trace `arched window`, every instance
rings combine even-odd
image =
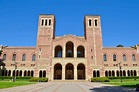
[[[36,59],[36,55],[34,53],[32,56],[32,61],[35,61]]]
[[[121,69],[120,72],[120,76],[123,76],[123,73]]]
[[[126,61],[126,56],[127,55],[123,54],[123,61]]]
[[[24,77],[27,76],[27,71],[25,69],[24,73]]]
[[[31,76],[33,77],[34,73],[33,69],[31,72]]]
[[[42,78],[43,77],[46,77],[46,71],[44,69],[43,74]]]
[[[89,20],[88,23],[89,21],[89,26],[93,25],[92,24],[92,20],[90,18]]]
[[[12,59],[12,61],[16,61],[16,54],[13,54]]]
[[[6,61],[6,54],[4,54],[3,57],[3,61]]]
[[[66,45],[66,54],[65,52],[66,56],[67,57],[73,57],[74,55],[74,44],[71,42],[67,42]]]
[[[113,61],[116,61],[116,55],[114,53],[113,57]]]
[[[123,70],[123,76],[126,76],[126,72],[127,71]]]
[[[42,77],[42,70],[40,70],[39,73],[39,77]]]
[[[56,46],[55,49],[55,57],[62,57],[62,47],[60,46]]]
[[[96,71],[94,69],[93,73],[93,77],[97,77]]]
[[[107,61],[107,57],[105,53],[103,56],[103,60],[106,61]]]
[[[22,61],[25,61],[26,59],[26,55],[24,53],[22,56]]]
[[[100,77],[100,73],[98,69],[97,72],[97,77]]]
[[[85,53],[84,48],[83,46],[78,46],[77,49],[77,57],[84,57],[85,56],[84,51]]]
[[[111,71],[109,69],[109,76],[111,76]]]
[[[136,61],[135,55],[133,53],[132,56],[132,61]]]
[[[19,75],[20,76],[22,76],[22,70],[20,70]]]
[[[98,20],[96,19],[93,21],[95,22],[94,25],[97,26],[98,26]]]
[[[116,72],[117,77],[120,75],[118,69]]]
[[[9,76],[11,76],[11,70],[9,70],[8,75]]]
[[[130,71],[128,69],[127,74],[129,76],[131,76]]]
[[[134,72],[134,76],[137,76],[137,73],[135,69]]]
[[[115,71],[112,71],[112,76],[115,76]]]
[[[108,71],[106,69],[105,73],[105,77],[109,76],[108,75]]]

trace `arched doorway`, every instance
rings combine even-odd
[[[77,69],[77,79],[85,79],[85,68],[84,64],[78,64]]]
[[[54,69],[54,79],[62,79],[62,65],[58,63],[59,64],[55,64]]]
[[[74,79],[74,66],[70,63],[68,63],[65,68],[65,79]]]

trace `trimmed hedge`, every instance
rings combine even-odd
[[[113,79],[122,79],[120,78],[125,79],[139,79],[139,76],[130,76],[128,77],[108,77],[106,78]]]
[[[44,78],[34,77],[28,80],[31,82],[48,82],[48,78]]]
[[[12,76],[0,76],[0,79],[11,79],[15,77]],[[33,77],[30,76],[24,77],[18,76],[16,76],[16,79],[29,79]]]
[[[91,82],[110,82],[110,79],[106,77],[94,77],[96,78],[91,78]]]

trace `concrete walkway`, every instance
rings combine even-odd
[[[105,84],[98,83],[86,82],[48,82],[46,83],[39,83],[30,85],[15,87],[3,89],[0,89],[0,92],[136,92],[135,89],[125,88],[123,87],[113,86]]]

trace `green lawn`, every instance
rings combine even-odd
[[[12,87],[25,85],[34,84],[36,82],[30,82],[26,80],[21,80],[23,81],[19,80],[15,81],[17,82],[12,82],[11,80],[7,81],[9,80],[3,80],[5,81],[0,81],[0,89],[5,88],[7,88]]]
[[[139,84],[139,79],[133,80],[135,79],[122,79],[122,83],[120,79],[115,79],[111,80],[110,82],[108,82],[104,84],[108,84],[120,86],[134,88],[136,88],[136,84]]]

